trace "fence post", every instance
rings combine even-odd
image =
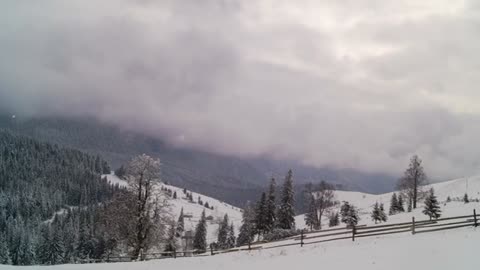
[[[477,227],[478,225],[476,211],[476,209],[473,210],[474,216],[474,226]]]
[[[213,248],[213,244],[210,244],[210,249],[212,257],[214,255]]]
[[[251,249],[251,240],[249,236],[248,247],[249,252]]]
[[[355,241],[355,237],[356,231],[355,224],[353,224],[352,227],[352,241]]]
[[[415,234],[415,219],[416,218],[412,217],[412,235]]]
[[[173,250],[173,256],[175,260],[177,256],[176,250],[175,246]]]
[[[301,232],[301,236],[300,241],[301,239],[300,244],[302,248],[304,244],[304,231],[302,228]]]

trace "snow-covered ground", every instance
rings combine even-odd
[[[480,176],[473,176],[475,177],[464,178],[428,185],[422,188],[426,191],[433,187],[436,195],[441,204],[443,217],[473,214],[473,209],[477,209],[477,213],[480,213],[480,203],[473,201],[480,198]],[[380,203],[384,203],[385,210],[388,214],[392,192],[378,195],[359,192],[343,191],[335,191],[335,199],[341,202],[346,200],[359,208],[360,220],[359,224],[365,224],[369,225],[374,223],[370,217],[372,207],[376,202]],[[409,221],[413,215],[417,220],[422,220],[428,218],[422,213],[423,207],[423,203],[419,202],[416,209],[409,213],[405,213],[389,216],[389,223]],[[298,228],[305,228],[304,214],[296,217],[296,224]],[[467,204],[456,200],[461,200],[466,192],[471,202]],[[322,220],[322,224],[328,224],[328,220],[326,217]],[[447,197],[449,197],[454,201],[446,203]],[[339,211],[340,206],[334,210]]]
[[[184,193],[182,188],[170,185],[162,184],[163,187],[171,190],[177,193],[177,199],[170,199],[169,201],[171,214],[173,219],[177,220],[182,207],[186,216],[185,221],[185,229],[194,231],[203,210],[205,210],[207,218],[209,216],[213,217],[213,220],[207,220],[207,242],[213,242],[217,240],[217,235],[219,223],[223,218],[225,214],[228,214],[230,222],[233,222],[236,234],[241,226],[242,216],[242,210],[219,200],[188,190],[188,193],[192,193],[194,202],[190,202]],[[108,181],[113,184],[118,184],[121,186],[127,186],[127,182],[124,180],[119,178],[113,174],[105,175]],[[208,202],[209,206],[213,206],[213,210],[207,208],[197,203],[199,195],[204,203]]]
[[[355,242],[349,241],[339,241],[306,246],[302,247],[296,246],[267,250],[244,251],[214,256],[158,260],[143,262],[102,264],[49,266],[43,267],[35,266],[24,268],[28,269],[63,270],[89,269],[96,270],[125,270],[129,269],[148,270],[160,269],[177,270],[193,269],[198,270],[261,270],[270,269],[281,270],[304,269],[351,269],[386,270],[426,269],[445,270],[457,269],[468,270],[480,269],[480,260],[478,260],[478,246],[480,242],[480,228],[466,228],[462,229],[414,235],[395,235],[367,238]],[[5,266],[0,268],[7,270],[18,269],[18,267]]]

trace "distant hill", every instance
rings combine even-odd
[[[130,160],[132,156],[144,153],[160,158],[163,165],[162,169],[163,179],[168,182],[180,187],[184,187],[219,199],[237,206],[241,206],[248,200],[256,200],[260,192],[266,185],[270,177],[275,176],[278,184],[282,183],[285,172],[292,167],[294,171],[295,181],[298,190],[302,190],[302,185],[308,182],[316,182],[323,180],[339,185],[342,189],[378,193],[390,191],[394,185],[394,178],[383,174],[369,174],[351,170],[337,170],[326,168],[321,169],[302,165],[294,161],[279,161],[266,158],[245,159],[215,154],[197,150],[176,148],[169,145],[160,140],[136,133],[122,130],[114,126],[102,123],[94,119],[34,118],[23,118],[19,116],[14,118],[10,115],[2,115],[0,119],[0,127],[40,140],[86,151],[92,154],[100,155],[111,164],[114,169]]]

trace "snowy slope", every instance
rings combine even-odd
[[[157,260],[142,262],[102,264],[21,267],[22,269],[67,270],[87,269],[96,270],[125,270],[129,269],[148,270],[160,269],[179,270],[193,269],[198,270],[219,270],[223,269],[236,270],[262,270],[269,269],[282,270],[305,269],[328,269],[391,270],[424,269],[447,270],[455,269],[470,270],[480,269],[480,260],[478,260],[478,244],[480,240],[480,229],[466,228],[462,229],[413,235],[390,235],[379,237],[365,238],[355,242],[349,241],[340,241],[309,245],[303,247],[295,246],[267,250],[245,251],[212,256]],[[18,269],[18,267],[6,266],[1,269],[10,270]]]
[[[169,199],[170,211],[173,219],[177,220],[182,207],[185,215],[192,215],[189,217],[185,218],[185,229],[194,231],[203,210],[205,210],[207,217],[212,216],[214,220],[207,221],[207,240],[209,243],[217,240],[218,224],[223,218],[225,214],[228,214],[230,222],[233,222],[237,234],[238,234],[238,230],[241,225],[242,215],[242,210],[219,200],[190,191],[193,195],[194,203],[190,202],[189,201],[183,192],[183,188],[176,187],[171,185],[160,184],[165,188],[169,189],[177,193],[177,199]],[[110,183],[114,184],[118,184],[121,186],[126,186],[128,185],[126,181],[119,178],[113,174],[105,175]],[[208,202],[209,206],[213,206],[213,210],[204,207],[196,203],[199,195],[204,203]]]
[[[474,207],[480,212],[480,204],[472,200],[480,199],[480,176],[457,179],[425,186],[423,189],[428,191],[432,186],[438,199],[442,204],[443,216],[455,216],[472,214]],[[384,203],[386,213],[390,207],[390,200],[393,192],[377,195],[359,192],[343,191],[335,191],[335,199],[341,202],[347,201],[358,207],[361,220],[359,224],[372,224],[370,216],[372,206],[377,202]],[[409,221],[413,215],[418,219],[424,219],[427,217],[421,212],[423,209],[423,203],[420,201],[417,207],[412,213],[403,213],[392,216],[389,216],[388,222],[398,222]],[[300,215],[296,217],[296,224],[298,228],[305,228],[304,215]],[[464,204],[463,202],[455,201],[456,199],[461,200],[466,192],[471,200],[470,204]],[[453,201],[447,204],[445,202],[449,196]],[[322,220],[322,224],[329,224],[326,218]],[[339,211],[339,207],[334,210]]]

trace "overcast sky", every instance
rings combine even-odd
[[[365,171],[401,174],[411,155],[417,153],[424,161],[428,174],[435,178],[461,177],[480,173],[480,1],[424,0],[399,1],[371,0],[292,1],[272,0],[233,1],[227,0],[145,0],[141,1],[113,0],[48,0],[43,1],[3,0],[0,5],[0,107],[14,114],[40,115],[94,116],[101,120],[154,135],[177,145],[242,156],[268,155],[299,160],[309,165],[359,169]]]

